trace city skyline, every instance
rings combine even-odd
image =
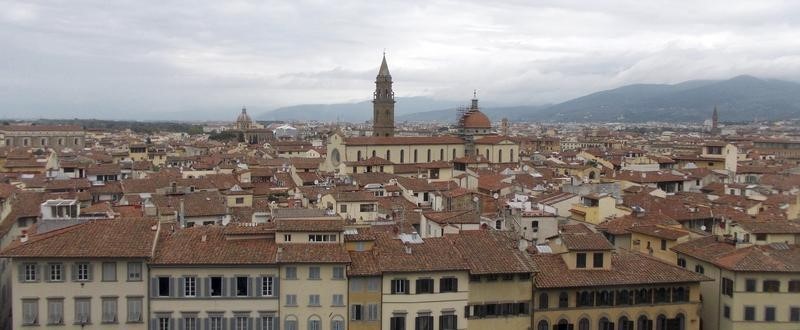
[[[68,6],[7,2],[0,18],[0,38],[6,46],[0,84],[0,116],[6,118],[71,117],[112,119],[133,114],[151,117],[167,114],[182,116],[211,113],[218,119],[229,118],[234,105],[246,104],[256,114],[286,105],[362,101],[371,99],[370,87],[381,52],[385,49],[398,85],[394,89],[399,97],[425,95],[436,99],[462,101],[477,87],[488,104],[537,104],[559,102],[588,93],[634,83],[674,83],[695,79],[725,79],[742,74],[796,81],[800,74],[799,42],[792,37],[797,34],[797,5],[777,2],[743,3],[715,3],[699,5],[664,3],[628,4],[613,3],[516,3],[512,1],[486,6],[479,3],[384,3],[378,4],[340,3],[337,8],[318,3],[276,4],[235,3],[186,5],[178,4],[147,8],[134,3],[96,4],[85,2]]]

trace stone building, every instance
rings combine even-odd
[[[74,148],[83,148],[86,134],[85,130],[79,126],[45,125],[4,125],[0,127],[0,140],[4,146],[29,148],[33,147]]]

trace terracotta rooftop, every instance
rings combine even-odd
[[[680,283],[706,281],[711,279],[703,275],[680,268],[663,262],[655,258],[623,249],[619,249],[611,254],[611,266],[610,270],[569,269],[560,254],[536,254],[532,256],[533,262],[539,270],[535,279],[535,287],[540,288],[566,288],[610,286],[655,285],[665,283]]]
[[[119,218],[114,220],[95,220],[40,234],[30,235],[28,240],[22,244],[19,239],[11,243],[0,255],[4,257],[59,258],[95,258],[112,257],[149,258],[156,238],[156,232],[155,228],[157,221],[144,218]]]
[[[418,136],[410,137],[371,137],[353,137],[345,138],[345,143],[348,145],[365,145],[369,146],[378,145],[430,145],[453,144],[463,144],[464,142],[461,138],[453,136],[436,136],[428,137],[424,136],[416,137]]]
[[[163,225],[162,231],[152,263],[158,265],[197,265],[202,264],[209,265],[213,264],[230,265],[253,264],[276,264],[276,256],[277,246],[273,240],[263,239],[226,239],[224,232],[226,227],[218,226],[199,226],[188,228],[178,229],[173,233],[168,225]]]
[[[755,245],[737,248],[734,244],[722,240],[712,236],[692,240],[688,242],[676,245],[671,250],[711,263],[723,268],[736,271],[769,272],[800,272],[800,248],[797,244],[775,243],[764,245]]]

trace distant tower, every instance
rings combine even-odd
[[[243,106],[240,114],[237,118],[236,123],[236,128],[239,130],[246,130],[252,127],[252,120],[246,112],[246,108]]]
[[[507,136],[509,136],[509,123],[507,118],[503,118],[501,121],[501,131],[502,135]]]
[[[711,129],[713,133],[716,133],[718,128],[718,113],[716,105],[713,110],[712,117],[712,127]]]
[[[373,136],[394,136],[394,106],[395,102],[392,87],[392,80],[384,54],[381,65],[375,82],[376,86],[373,102]]]

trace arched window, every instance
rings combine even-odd
[[[6,139],[6,146],[11,146],[13,144],[13,140],[11,139]]]
[[[40,141],[40,145],[45,146],[47,145],[47,141],[46,138],[41,138]]]
[[[322,329],[321,325],[321,321],[320,317],[316,315],[313,315],[308,318],[308,330],[320,330]]]
[[[619,324],[618,327],[619,330],[634,330],[634,326],[633,321],[631,321],[625,316],[621,316],[618,321]]]
[[[678,330],[684,330],[686,329],[685,322],[685,318],[684,314],[680,313],[676,315],[675,319],[674,319],[678,326]]]
[[[431,162],[432,161],[431,156],[431,149],[428,149],[427,152],[427,162]]]
[[[547,309],[549,304],[549,298],[548,294],[544,293],[541,293],[539,296],[539,309]]]
[[[29,139],[25,138],[23,140],[23,146],[29,146],[30,142],[29,143]]]
[[[285,318],[284,323],[284,329],[298,329],[298,322],[297,317],[293,315],[290,315]]]
[[[344,330],[344,318],[340,315],[336,315],[332,318],[331,323],[331,330]]]
[[[401,150],[400,153],[400,162],[401,164],[404,163],[404,150]]]
[[[665,315],[661,314],[659,314],[656,319],[656,330],[666,330],[667,328],[667,319]]]
[[[550,330],[549,327],[548,322],[545,320],[540,320],[537,326],[537,330]]]
[[[445,157],[444,154],[444,149],[442,149],[444,148],[440,149],[440,156],[439,160],[442,161],[443,161]]]
[[[652,330],[652,320],[649,320],[646,315],[641,315],[637,320],[637,330]]]
[[[452,159],[455,159],[456,157],[456,150],[454,147],[452,150]]]
[[[376,157],[376,150],[373,150],[372,153],[372,157]]]
[[[384,158],[388,161],[391,161],[391,152],[392,151],[388,150],[386,152],[386,158]]]
[[[413,153],[413,163],[417,163],[418,161],[418,151],[416,148]]]
[[[558,330],[567,330],[571,329],[569,322],[565,319],[562,319],[557,322],[556,326],[553,327],[557,329]]]
[[[561,292],[559,295],[559,308],[565,308],[569,307],[569,302],[568,293],[566,292]]]
[[[515,158],[514,149],[512,149],[514,148],[510,149],[510,162],[514,163],[512,162],[516,161],[513,159]]]
[[[63,138],[59,138],[57,141],[57,142],[59,146],[63,146],[64,144],[64,140]]]
[[[499,150],[498,151],[498,163],[502,163],[503,162],[503,158],[502,149],[501,149]]]
[[[357,161],[360,161],[362,157],[361,156],[361,151],[357,151]]]
[[[578,325],[578,329],[581,330],[589,330],[590,328],[590,320],[587,318],[583,318],[579,321]]]
[[[76,138],[74,140],[74,145],[77,145],[75,146],[79,145],[79,140],[80,139]]]
[[[599,321],[598,325],[598,329],[601,330],[616,330],[614,329],[613,329],[613,325],[609,320],[608,318],[604,317],[602,317]]]
[[[485,151],[485,155],[488,161],[490,158],[490,153],[488,147]]]

